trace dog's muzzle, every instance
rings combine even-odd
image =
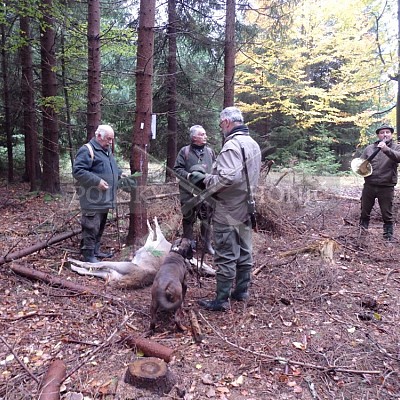
[[[192,248],[191,241],[190,239],[182,238],[184,239],[180,239],[173,244],[170,251],[179,254],[183,257],[189,259],[193,258],[193,252]]]

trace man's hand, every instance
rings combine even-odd
[[[101,191],[105,191],[109,189],[109,185],[105,180],[101,179],[99,184],[98,185],[98,189],[103,190]]]
[[[190,182],[197,186],[200,186],[203,182],[205,178],[205,173],[199,171],[195,171],[190,173],[189,178]]]
[[[119,188],[128,193],[132,192],[137,186],[137,183],[132,174],[131,176],[127,176],[122,178],[118,181],[118,188]]]
[[[377,147],[383,150],[387,148],[388,148],[388,147],[385,141],[383,139],[382,141],[378,143]]]

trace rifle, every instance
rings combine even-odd
[[[245,151],[243,146],[241,146],[241,150],[243,161],[243,168],[246,179],[247,187],[247,198],[248,212],[250,216],[252,227],[256,232],[257,230],[257,223],[255,214],[256,212],[255,201],[251,190],[246,161]]]

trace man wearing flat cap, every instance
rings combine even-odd
[[[392,138],[394,131],[393,127],[387,124],[383,124],[375,130],[378,140],[366,147],[362,154],[361,158],[367,160],[377,149],[381,149],[374,158],[370,161],[372,168],[372,174],[368,176],[364,177],[364,184],[361,199],[361,215],[359,223],[361,229],[366,230],[369,226],[371,212],[373,208],[376,198],[378,200],[383,222],[383,237],[387,240],[392,240],[393,234],[394,217],[393,212],[394,188],[396,186],[398,177],[397,168],[400,161],[400,147]]]

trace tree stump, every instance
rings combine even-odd
[[[125,382],[135,386],[136,387],[150,390],[159,394],[169,393],[175,384],[175,379],[173,375],[169,370],[167,365],[164,360],[153,357],[147,357],[136,360],[129,365],[125,375]]]

